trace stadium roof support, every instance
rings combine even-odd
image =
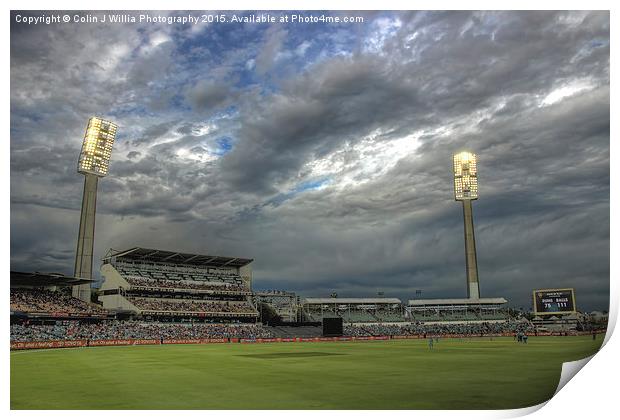
[[[196,254],[176,252],[152,249],[146,248],[136,247],[123,251],[113,252],[109,251],[103,259],[104,263],[109,261],[114,258],[119,258],[131,260],[158,263],[170,263],[200,266],[210,265],[216,267],[234,267],[239,268],[247,265],[253,261],[253,259]]]

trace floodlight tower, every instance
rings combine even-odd
[[[454,182],[454,186],[455,200],[463,203],[465,249],[466,263],[467,285],[468,299],[480,299],[478,274],[474,230],[472,206],[472,200],[478,199],[477,158],[475,154],[468,152],[461,152],[453,156]]]
[[[92,271],[97,191],[98,179],[104,177],[108,174],[111,153],[116,134],[117,124],[93,116],[89,121],[84,138],[78,164],[78,173],[85,175],[79,232],[77,244],[74,277],[92,279]],[[90,284],[73,286],[73,296],[85,301],[90,301]]]

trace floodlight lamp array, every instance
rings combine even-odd
[[[96,117],[92,117],[89,121],[84,138],[78,164],[78,172],[85,174],[93,174],[100,177],[105,177],[108,173],[112,149],[115,139],[117,127],[115,123]]]
[[[468,152],[461,152],[453,156],[454,180],[454,186],[455,200],[459,201],[468,200],[473,200],[478,199],[477,159],[475,154]]]

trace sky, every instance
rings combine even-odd
[[[109,249],[122,250],[137,246],[183,252],[253,258],[254,288],[289,290],[306,297],[372,297],[380,293],[407,301],[420,289],[422,298],[466,298],[462,205],[453,196],[451,155],[466,149],[478,155],[479,199],[473,203],[481,297],[506,297],[512,307],[530,308],[533,288],[575,287],[578,310],[608,309],[610,266],[610,53],[608,12],[179,12],[130,12],[136,23],[110,23],[107,11],[78,13],[85,22],[55,23],[26,24],[17,20],[65,12],[11,12],[10,181],[11,270],[73,273],[83,180],[76,170],[87,119],[95,114],[119,124],[109,175],[99,182],[95,253],[98,262]],[[231,23],[232,15],[249,18],[263,13],[278,18],[295,15],[363,18],[354,23]],[[140,14],[162,18],[224,14],[227,21],[194,24],[139,22]]]

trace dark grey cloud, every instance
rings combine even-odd
[[[412,123],[423,123],[429,114],[416,115],[411,113],[419,101],[415,87],[409,86],[401,80],[390,78],[380,58],[371,57],[335,58],[326,63],[320,64],[307,73],[284,84],[282,91],[268,100],[249,104],[239,135],[244,144],[223,159],[222,168],[230,176],[234,186],[248,191],[273,190],[274,184],[288,177],[310,159],[322,156],[338,148],[347,142],[355,143],[368,133],[379,128],[390,131],[398,121],[408,120]]]
[[[79,209],[82,180],[75,172],[85,121],[92,114],[109,113],[120,125],[109,176],[100,182],[96,254],[136,245],[255,258],[256,287],[290,289],[307,295],[373,296],[379,291],[408,300],[421,288],[425,297],[457,297],[465,295],[465,281],[461,205],[452,199],[451,154],[467,148],[479,154],[480,199],[473,204],[482,295],[506,297],[516,306],[528,307],[533,287],[576,287],[578,303],[582,309],[607,308],[609,292],[609,145],[610,141],[609,12],[438,12],[368,13],[365,25],[337,27],[312,35],[294,26],[242,27],[233,34],[204,32],[213,39],[187,47],[197,34],[176,32],[167,26],[57,26],[44,36],[39,27],[13,29],[11,40],[11,255],[13,269],[71,272]],[[99,61],[85,53],[103,39],[108,40]],[[300,66],[298,47],[310,41]]]
[[[234,98],[233,93],[230,86],[224,82],[208,81],[203,80],[198,82],[186,90],[185,98],[192,108],[198,111],[203,111],[207,110],[212,111],[231,103]]]
[[[143,131],[140,137],[134,140],[133,143],[134,147],[144,143],[151,143],[161,138],[170,131],[171,127],[173,127],[176,122],[174,121],[167,121],[162,123],[150,126]]]
[[[274,25],[267,30],[265,34],[265,40],[263,45],[255,60],[256,71],[260,74],[263,75],[271,70],[275,63],[277,56],[281,49],[287,35],[287,31],[286,30]]]

